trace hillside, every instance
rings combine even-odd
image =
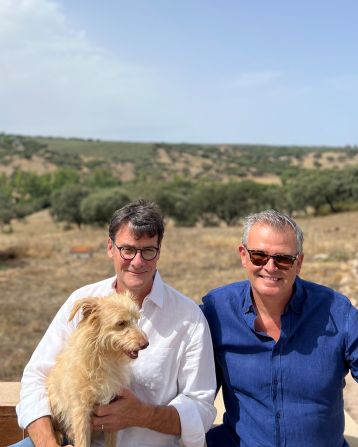
[[[298,172],[303,169],[315,170],[340,169],[350,166],[358,166],[358,147],[314,147],[247,145],[206,145],[151,143],[115,142],[92,140],[17,136],[1,134],[0,139],[0,172],[9,175],[16,169],[42,174],[66,167],[86,172],[98,167],[105,168],[123,183],[139,177],[144,178],[148,176],[158,179],[168,180],[178,176],[184,176],[197,180],[202,179],[223,180],[245,178],[264,183],[281,183],[280,177],[285,171]]]

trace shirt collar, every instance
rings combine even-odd
[[[255,311],[251,295],[251,285],[249,281],[248,280],[244,281],[246,282],[244,294],[243,307],[243,311],[245,314],[253,312],[255,312]]]
[[[151,301],[159,307],[161,308],[163,307],[164,293],[164,284],[162,280],[158,270],[156,270],[153,282],[152,288],[150,292],[145,298],[143,301]],[[114,277],[112,283],[111,281],[111,286],[114,291],[116,291],[117,279],[118,278]]]
[[[287,306],[289,308],[291,308],[294,312],[299,314],[302,313],[304,300],[304,293],[302,285],[302,280],[297,276],[294,283],[293,288],[293,294]],[[255,313],[254,307],[251,294],[251,286],[249,281],[246,281],[247,283],[245,288],[243,304],[243,311],[245,314],[253,312]]]
[[[164,293],[164,284],[162,280],[158,270],[157,270],[155,274],[152,288],[150,292],[145,298],[146,301],[149,300],[151,301],[159,307],[161,308],[163,307]]]

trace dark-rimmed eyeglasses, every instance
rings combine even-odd
[[[288,255],[282,254],[270,255],[262,251],[258,250],[249,250],[244,244],[244,247],[248,253],[251,261],[253,265],[258,266],[263,266],[268,263],[269,259],[273,259],[275,266],[280,269],[287,270],[291,268],[296,260],[299,254],[293,255]]]
[[[144,260],[148,261],[152,260],[156,258],[159,252],[160,248],[151,246],[149,247],[138,248],[131,246],[118,246],[112,239],[112,241],[114,245],[119,251],[121,257],[125,260],[130,260],[134,259],[138,251],[139,253],[140,251],[141,256]]]

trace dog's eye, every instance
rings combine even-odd
[[[116,325],[118,328],[122,328],[126,326],[126,321],[118,321],[116,324]]]

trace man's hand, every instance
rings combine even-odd
[[[124,389],[116,400],[107,405],[99,406],[95,407],[92,419],[92,426],[94,431],[116,431],[135,426],[151,429],[163,433],[175,435],[180,435],[181,431],[180,419],[177,410],[172,406],[159,406],[147,404],[138,399],[136,395],[128,389]]]
[[[107,405],[97,406],[94,410],[94,415],[92,419],[92,426],[95,431],[102,431],[102,424],[105,431],[115,431],[134,426],[141,426],[140,422],[144,419],[144,413],[149,412],[149,408],[142,402],[128,389],[124,389],[116,400]]]

